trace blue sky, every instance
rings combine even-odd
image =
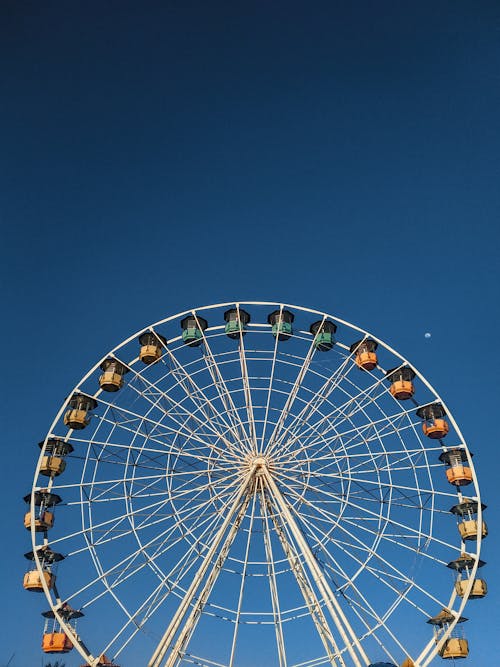
[[[498,330],[500,167],[499,6],[494,2],[353,3],[349,8],[338,2],[192,3],[3,2],[0,7],[1,123],[2,128],[0,214],[2,228],[3,338],[3,397],[5,600],[1,665],[15,653],[11,667],[39,664],[40,603],[20,588],[29,538],[22,527],[22,497],[30,488],[38,447],[64,397],[96,360],[121,340],[150,323],[186,308],[233,299],[279,300],[321,309],[372,331],[411,360],[448,402],[474,454],[491,532],[484,548],[490,594],[485,600],[471,603],[467,631],[471,644],[470,667],[478,667],[494,655],[500,597],[492,574],[499,547],[495,460],[498,446],[496,365]]]

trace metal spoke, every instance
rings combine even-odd
[[[156,384],[148,380],[143,374],[137,373],[133,367],[120,360],[120,362],[128,371],[133,371],[140,382],[147,386],[149,390],[153,390],[157,395],[157,400],[153,401],[145,393],[141,391],[130,382],[128,386],[139,396],[152,406],[164,412],[179,428],[178,432],[182,435],[187,436],[205,445],[205,441],[201,438],[193,431],[175,417],[173,412],[160,405],[159,401],[164,400],[168,403],[170,407],[180,410],[180,414],[196,422],[201,426],[206,426],[216,437],[221,439],[229,449],[233,447],[233,443],[229,440],[213,429],[209,421],[203,421],[193,412],[186,413],[186,412],[179,402],[172,398],[167,392],[163,392]]]
[[[313,339],[298,373],[295,381],[290,391],[287,399],[285,405],[282,410],[271,435],[268,440],[266,451],[269,456],[272,456],[275,446],[277,447],[279,443],[280,433],[288,417],[299,392],[316,350]]]
[[[204,357],[207,368],[210,374],[222,404],[232,425],[232,432],[235,439],[235,446],[249,453],[252,448],[252,443],[240,418],[232,397],[209,344],[208,340],[202,327],[200,327],[202,333],[204,345]],[[199,323],[195,312],[192,312],[196,319],[199,327]]]
[[[252,444],[252,452],[257,452],[257,436],[253,406],[252,393],[249,378],[248,369],[245,351],[244,337],[243,332],[240,327],[239,338],[239,354],[242,382],[244,391],[247,417],[249,428],[249,439]],[[239,319],[239,306],[237,303],[238,317]]]
[[[271,402],[273,385],[276,369],[279,336],[277,334],[274,340],[272,361],[269,376],[266,404],[264,419],[262,429],[262,433],[259,451],[263,452],[265,448],[265,439],[269,415],[269,411]],[[283,308],[281,308],[279,317],[281,322]]]

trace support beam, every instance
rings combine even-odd
[[[282,619],[275,568],[269,525],[268,500],[266,497],[265,489],[262,478],[258,478],[258,483],[260,494],[261,510],[263,522],[263,536],[267,562],[268,576],[269,580],[272,606],[277,648],[278,652],[279,667],[287,667],[286,650],[282,624]]]
[[[313,340],[291,390],[289,394],[285,405],[281,411],[279,418],[268,441],[266,452],[267,455],[272,455],[277,444],[276,440],[282,436],[281,432],[293,406],[305,376],[307,373],[315,352],[314,340]]]
[[[222,546],[218,556],[202,589],[195,604],[193,606],[164,664],[164,667],[174,667],[181,658],[183,651],[196,627],[197,623],[215,583],[226,560],[230,549],[248,507],[250,497],[248,494],[243,501],[226,538]]]
[[[354,631],[350,625],[323,572],[319,565],[292,514],[289,507],[267,467],[263,465],[261,469],[263,477],[277,505],[281,511],[288,527],[297,543],[303,555],[312,577],[320,592],[327,608],[355,666],[359,667],[368,666],[370,662]]]
[[[248,491],[249,486],[254,477],[258,465],[254,465],[244,479],[237,493],[234,501],[213,541],[212,545],[206,554],[202,563],[171,621],[148,664],[148,667],[161,667],[165,655],[172,643],[188,611],[217,552],[229,527],[233,524],[222,547],[229,546],[236,534],[234,518],[241,515],[241,507],[244,498]],[[219,568],[212,585],[215,581],[220,570]],[[201,593],[206,591],[207,583]],[[220,556],[216,564],[220,562]],[[228,541],[231,536],[231,542]]]
[[[248,453],[252,451],[252,443],[248,434],[241,420],[238,410],[235,405],[232,396],[210,347],[208,340],[203,329],[199,324],[196,314],[193,312],[203,336],[204,350],[203,355],[207,369],[211,377],[229,421],[232,426],[231,431],[235,438],[235,442],[240,444],[242,450]]]
[[[265,493],[263,488],[262,493],[264,511],[266,518],[270,516],[284,552],[289,562],[292,572],[295,577],[304,599],[325,649],[332,667],[337,667],[338,663],[341,667],[346,667],[343,657],[340,652],[324,615],[323,610],[315,593],[309,584],[301,562],[295,550],[287,539],[283,528],[279,523],[275,513],[273,513],[271,505],[268,498],[265,498]]]

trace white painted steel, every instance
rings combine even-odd
[[[398,663],[408,654],[417,667],[428,667],[455,626],[456,621],[435,641],[425,620],[447,606],[457,620],[462,614],[475,576],[482,541],[461,543],[448,510],[466,495],[479,501],[478,522],[482,520],[481,501],[472,459],[456,421],[430,384],[416,371],[416,401],[396,402],[389,394],[383,369],[409,364],[407,360],[370,333],[326,313],[282,303],[242,302],[207,306],[168,317],[132,336],[105,355],[117,358],[127,370],[124,388],[112,395],[97,388],[100,360],[74,388],[99,401],[89,426],[83,431],[67,431],[62,419],[70,398],[62,405],[46,437],[35,472],[31,497],[31,534],[33,551],[46,544],[66,555],[52,592],[42,583],[51,608],[83,658],[94,667],[103,651],[123,661],[136,646],[159,644],[149,665],[173,667],[190,664],[237,667],[240,648],[250,636],[267,637],[265,628],[272,626],[276,665],[280,667],[363,666],[377,659]],[[463,447],[473,474],[472,486],[457,490],[446,483],[438,456],[445,448]],[[436,401],[443,403],[452,429],[443,443],[424,438],[415,407]],[[74,444],[65,474],[53,479],[39,475],[48,438],[54,435]],[[34,494],[41,487],[63,496],[55,527],[45,534],[35,532]],[[447,562],[465,550],[477,558],[465,596],[459,600],[452,585],[445,584]],[[228,649],[224,657],[199,655],[200,646],[190,647],[205,623],[217,623]],[[379,367],[367,373],[357,369],[348,345],[367,336],[379,342]],[[288,627],[305,628],[307,617],[313,623],[321,652],[301,661]],[[317,352],[308,325],[328,319],[336,321],[338,342],[330,352]],[[186,314],[209,320],[199,348],[183,345],[178,324]],[[294,332],[287,342],[273,338],[266,314],[287,309],[295,313]],[[229,307],[249,311],[252,319],[236,341],[225,337],[223,314]],[[147,367],[139,362],[137,336],[150,330],[162,347],[162,359]],[[59,612],[63,601],[86,611],[76,635]],[[267,581],[266,604],[250,606],[259,580]],[[419,628],[419,645],[414,646],[405,634],[406,617]],[[225,583],[229,576],[238,580],[234,602]],[[41,573],[42,565],[37,554],[34,563]]]

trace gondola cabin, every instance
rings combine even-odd
[[[43,634],[42,643],[42,649],[44,653],[51,654],[67,653],[73,649],[73,644],[64,632],[50,632]]]
[[[438,649],[438,655],[444,659],[451,659],[464,658],[468,656],[469,650],[468,643],[459,630],[454,629],[448,638],[442,642],[442,636],[449,628],[455,617],[448,609],[443,609],[438,615],[426,621],[433,625],[435,630],[435,640],[438,645],[443,642]],[[458,624],[468,620],[464,617],[460,617],[456,620]]]
[[[455,571],[456,575],[455,584],[455,588],[456,592],[459,597],[464,597],[470,585],[469,599],[479,599],[485,597],[487,593],[487,585],[485,579],[476,578],[471,582],[472,575],[471,571],[476,561],[474,557],[466,553],[462,553],[460,557],[452,562],[448,563],[447,567]],[[485,561],[478,560],[478,569],[485,565]]]
[[[477,540],[479,532],[479,528],[477,520],[473,519],[466,519],[458,524],[459,532],[463,540]],[[481,528],[481,535],[483,539],[488,535],[488,531],[486,523],[483,520]]]
[[[50,591],[55,583],[55,575],[47,570],[43,570],[42,576],[37,569],[26,572],[24,576],[23,585],[24,589],[33,592],[43,592],[42,578]]]
[[[45,619],[44,631],[42,641],[42,649],[44,653],[51,654],[62,654],[67,653],[73,649],[73,644],[56,617],[53,611],[49,610],[41,614]],[[58,611],[66,624],[70,626],[72,632],[76,638],[76,627],[75,620],[85,615],[81,612],[73,609],[65,602]]]
[[[62,501],[61,497],[56,494],[51,493],[45,490],[39,490],[34,493],[34,526],[36,532],[45,532],[54,526],[54,515],[53,508]],[[27,530],[31,530],[31,510],[25,514],[24,521],[24,525]],[[27,504],[31,504],[31,494],[27,494],[23,499]]]
[[[439,403],[435,403],[421,407],[416,412],[417,416],[424,420],[422,426],[424,434],[431,439],[442,439],[449,433],[449,426],[447,422],[444,418],[446,414],[443,406]]]
[[[334,337],[337,327],[334,323],[328,320],[314,322],[310,327],[310,332],[314,337],[314,347],[319,351],[328,351],[332,349],[336,342]]]
[[[480,526],[477,520],[478,506],[478,502],[470,499],[464,499],[464,501],[452,507],[450,511],[459,518],[458,529],[462,540],[467,541],[477,540],[479,532],[484,539],[488,534],[488,529],[486,523],[482,520]],[[486,505],[481,504],[481,510],[486,509]]]
[[[287,310],[276,310],[268,315],[268,324],[270,324],[272,328],[272,335],[280,341],[287,341],[292,335],[293,331],[292,326],[294,319],[294,314]]]
[[[370,338],[366,338],[353,343],[350,347],[351,354],[355,354],[355,363],[361,370],[370,371],[377,367],[378,361],[376,352],[378,345],[376,341]]]
[[[126,366],[116,359],[112,358],[108,358],[101,363],[100,367],[103,372],[99,379],[99,384],[102,390],[108,392],[115,392],[122,388],[124,381],[123,377],[129,370]]]
[[[440,657],[449,660],[453,658],[466,658],[469,654],[469,642],[463,637],[449,637],[438,651]]]
[[[65,457],[73,451],[72,445],[60,438],[48,438],[46,445],[44,440],[38,444],[41,450],[45,446],[45,449],[40,466],[40,474],[51,477],[55,477],[63,473],[66,468],[66,464]]]
[[[181,320],[182,338],[184,343],[192,347],[198,347],[203,341],[203,332],[208,328],[208,323],[206,319],[193,315],[189,315]]]
[[[50,590],[53,587],[56,577],[52,569],[55,563],[59,562],[64,559],[63,555],[52,551],[49,546],[44,546],[37,549],[37,554],[42,570],[42,574],[36,569],[35,560],[35,556],[33,551],[25,553],[24,557],[32,563],[31,567],[25,574],[23,582],[23,587],[27,590],[34,592],[43,592],[43,588],[42,579]]]
[[[487,585],[484,579],[475,579],[473,581],[468,599],[479,599],[485,597],[487,593]],[[471,581],[467,579],[462,579],[455,582],[455,589],[459,597],[464,597],[467,589]]]
[[[166,338],[157,333],[149,332],[145,332],[139,336],[139,342],[141,346],[139,354],[139,358],[144,364],[149,365],[159,360],[162,355],[163,348],[167,346],[167,342]]]
[[[227,310],[224,314],[224,319],[226,323],[225,328],[225,334],[232,339],[237,339],[246,334],[245,327],[250,321],[250,315],[245,310],[238,308],[234,308]]]
[[[54,524],[54,513],[50,511],[46,510],[39,510],[35,516],[35,520],[34,524],[36,532],[44,532],[52,528]],[[25,515],[24,522],[25,527],[27,530],[31,530],[31,512],[27,512]]]
[[[448,659],[453,659],[466,658],[469,653],[469,648],[467,639],[460,637],[449,637],[444,643],[438,653],[441,658]]]
[[[69,407],[64,416],[64,424],[74,430],[80,430],[85,428],[90,422],[89,412],[97,407],[97,402],[94,398],[78,393],[74,393],[69,402]]]
[[[472,569],[475,563],[476,559],[475,557],[465,552],[463,552],[457,559],[447,564],[447,567],[453,570],[460,572],[468,571]],[[478,565],[478,569],[484,567],[487,563],[479,558]],[[483,505],[483,510],[487,506]]]
[[[468,460],[467,453],[464,449],[457,449],[448,450],[439,456],[439,460],[447,466],[446,472],[446,476],[449,483],[457,487],[465,486],[471,483],[473,479],[472,471],[470,467],[466,464]]]
[[[393,397],[400,401],[409,399],[413,396],[415,391],[413,383],[415,372],[409,366],[403,366],[398,368],[387,370],[386,377],[390,384],[390,392]]]

